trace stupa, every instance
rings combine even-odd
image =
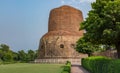
[[[84,32],[83,30],[79,31],[80,25],[80,24],[83,20],[83,16],[81,11],[77,9],[70,6],[65,5],[63,6],[62,6],[58,8],[52,9],[49,16],[48,28],[48,32],[44,35],[43,36],[40,40],[38,57],[37,61],[48,59],[58,59],[56,60],[61,59],[61,60],[64,59],[79,59],[84,57],[88,57],[87,56],[86,54],[79,53],[75,50],[76,42],[77,41],[82,37]]]

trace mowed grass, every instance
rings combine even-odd
[[[10,64],[4,65],[0,65],[0,73],[61,73],[63,64],[31,64],[23,63],[19,63],[17,64]]]

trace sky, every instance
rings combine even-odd
[[[0,44],[5,44],[9,45],[11,50],[15,51],[24,50],[26,51],[30,49],[35,50],[37,50],[39,45],[39,41],[42,36],[46,33],[47,33],[48,29],[48,23],[49,13],[51,9],[59,7],[63,5],[69,5],[81,10],[83,13],[84,20],[87,16],[87,14],[91,9],[91,3],[96,1],[94,0],[0,0]]]

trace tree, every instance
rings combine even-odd
[[[11,52],[7,52],[3,54],[2,60],[6,62],[12,62],[13,61],[13,57]]]
[[[101,48],[101,45],[95,45],[94,43],[94,45],[90,42],[88,42],[88,41],[83,38],[85,37],[81,38],[77,41],[77,44],[75,48],[77,51],[83,53],[88,54],[89,57],[93,52],[97,51],[101,51],[105,49]]]
[[[38,51],[28,50],[27,54],[26,52],[23,51],[25,50],[21,50],[17,52],[15,52],[11,50],[10,49],[8,45],[4,44],[0,44],[0,61],[6,62],[10,62],[10,63],[14,61],[16,61],[27,62],[32,61],[37,58],[37,55]]]
[[[13,54],[8,45],[4,44],[1,44],[0,47],[0,56],[1,60],[6,61],[4,62],[9,62],[13,61]]]
[[[113,45],[116,47],[118,55],[118,58],[120,58],[120,0],[95,0],[97,1],[92,4],[92,10],[89,12],[88,16],[85,21],[81,24],[81,28],[79,29],[85,29],[86,31],[85,35],[84,33],[84,38],[89,42],[90,42],[94,44],[98,44]]]
[[[35,59],[38,58],[38,50],[35,50]]]
[[[10,50],[8,45],[4,44],[2,44],[1,43],[0,48],[3,52],[8,52]]]
[[[19,58],[18,53],[12,51],[13,60],[15,61],[19,61]]]
[[[0,59],[2,59],[3,55],[3,53],[1,49],[0,50]]]
[[[25,50],[22,50],[18,51],[18,57],[20,61],[25,62],[26,62],[27,56],[27,54],[23,51]]]
[[[34,61],[36,55],[34,51],[32,50],[28,50],[28,60],[30,61]]]

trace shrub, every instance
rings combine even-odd
[[[108,73],[120,73],[120,59],[116,59],[118,60],[112,60],[109,64],[108,69],[110,72]]]
[[[3,61],[0,59],[0,65],[1,65]]]
[[[65,65],[66,66],[62,66],[64,67],[62,72],[60,73],[70,73],[71,69],[71,62],[67,61]]]
[[[67,71],[63,71],[60,73],[70,73]]]
[[[71,67],[69,66],[64,66],[63,72],[64,71],[66,71],[70,73]]]
[[[117,60],[113,60],[105,57],[99,56],[95,57],[91,57],[85,58],[82,59],[82,66],[88,70],[92,73],[120,73],[120,68],[119,70],[120,66],[120,60],[119,59]]]

